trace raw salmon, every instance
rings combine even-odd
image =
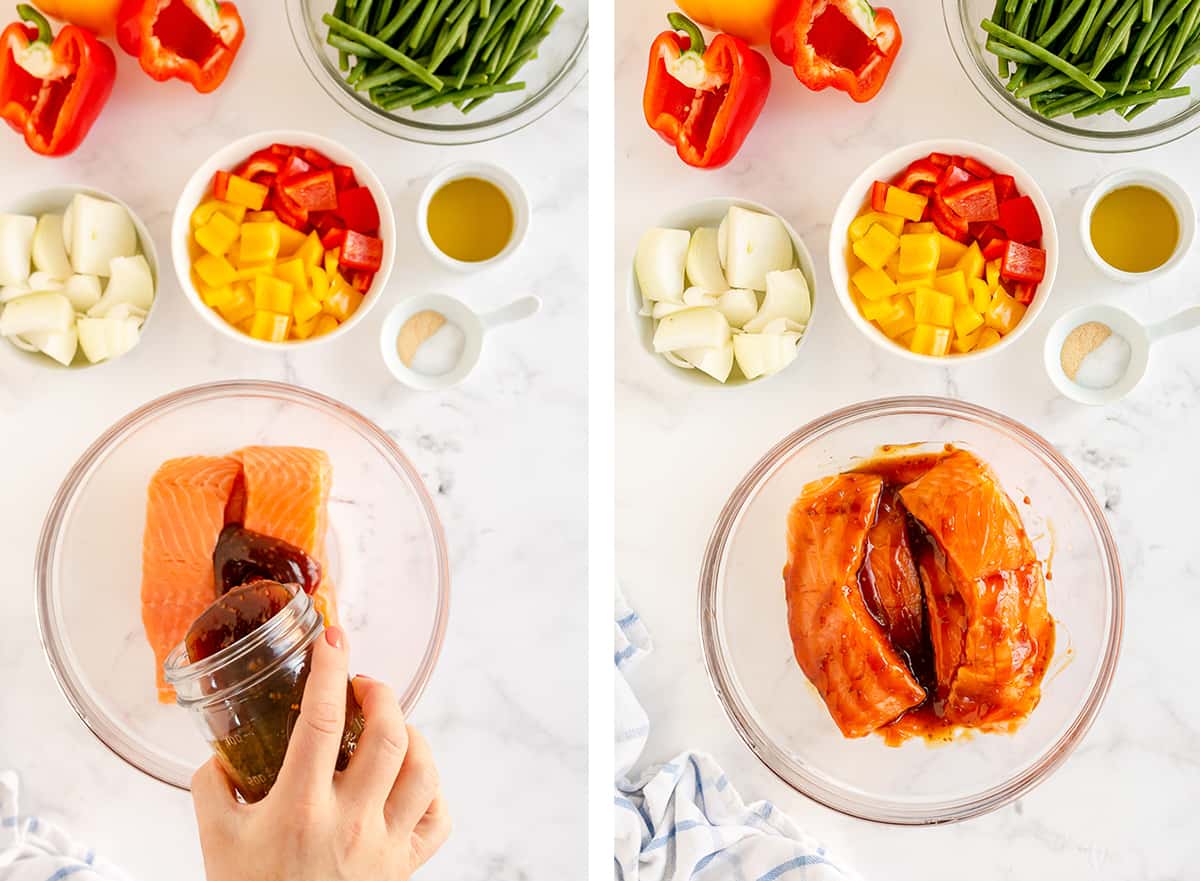
[[[911,668],[914,660],[924,653],[923,620],[924,614],[921,582],[918,577],[908,537],[907,518],[893,487],[886,487],[882,494],[875,523],[869,531],[866,557],[860,573],[860,582],[867,605],[884,626],[894,647],[907,657]]]
[[[326,548],[327,508],[332,481],[332,465],[325,451],[299,447],[253,446],[241,449],[233,455],[242,465],[245,483],[244,524],[247,529],[277,538],[301,548],[320,563],[323,577],[314,597],[314,603],[329,625],[336,624],[337,616],[334,586],[330,577]]]
[[[868,532],[875,521],[883,486],[881,477],[865,474],[845,474],[808,484],[793,505],[788,522],[789,558],[784,573],[789,625],[796,661],[821,695],[833,719],[846,737],[861,737],[890,722],[925,700],[925,693],[867,607],[858,584],[858,573],[864,561]]]
[[[938,698],[944,701],[949,695],[955,674],[962,661],[968,618],[958,588],[947,570],[945,555],[929,540],[920,543],[916,555],[916,561],[925,596],[930,640],[933,652],[934,670]]]
[[[195,456],[165,461],[149,483],[146,522],[143,543],[142,616],[146,636],[155,654],[158,697],[162,703],[173,703],[174,691],[164,680],[162,664],[169,652],[181,642],[191,624],[214,599],[212,553],[225,520],[226,507],[241,466],[235,458]]]

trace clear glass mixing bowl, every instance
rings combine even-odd
[[[186,789],[193,771],[208,758],[208,748],[185,709],[156,701],[154,655],[142,629],[140,596],[142,535],[145,519],[145,493],[150,477],[165,459],[192,454],[224,454],[250,444],[304,445],[326,450],[333,464],[333,485],[329,510],[329,549],[342,626],[347,630],[352,669],[389,683],[397,691],[406,714],[411,712],[429,680],[443,642],[449,606],[449,579],[446,543],[436,511],[415,469],[385,432],[358,413],[329,398],[301,388],[274,382],[238,381],[196,386],[155,400],[122,419],[94,442],[66,477],[47,515],[38,550],[35,576],[38,623],[46,655],[62,690],[82,720],[105,745],[133,766],[166,783]]]
[[[405,140],[434,145],[460,145],[478,143],[502,137],[534,123],[562,102],[582,81],[587,74],[588,10],[587,0],[559,0],[565,11],[551,32],[538,48],[538,57],[521,69],[518,79],[527,83],[526,90],[498,95],[478,107],[468,116],[451,106],[413,112],[410,107],[390,112],[374,106],[366,95],[348,86],[338,67],[336,51],[326,43],[327,29],[321,16],[332,11],[335,0],[286,0],[286,9],[291,31],[304,63],[323,89],[344,109],[359,120],[383,132]]]
[[[862,819],[899,824],[931,824],[960,820],[1001,807],[1039,783],[1064,761],[1090,727],[1107,693],[1117,662],[1123,623],[1123,587],[1118,552],[1102,511],[1080,475],[1045,439],[999,414],[966,403],[936,398],[898,398],[862,403],[837,411],[798,430],[771,449],[739,484],[720,515],[704,557],[699,586],[700,623],[703,652],[712,683],[740,737],[772,772],[798,791],[831,808]],[[1057,623],[1057,640],[1038,708],[1015,734],[979,734],[936,746],[919,739],[891,748],[878,736],[845,740],[793,657],[781,574],[786,558],[786,516],[795,497],[807,482],[844,470],[887,444],[954,444],[975,452],[991,465],[1019,507],[1040,558],[1049,561],[1048,605]]]
[[[1200,68],[1195,68],[1178,84],[1193,88],[1192,96],[1162,102],[1129,122],[1112,113],[1076,119],[1070,115],[1048,120],[1034,112],[1027,101],[1014,98],[998,75],[996,58],[985,49],[987,36],[979,24],[994,11],[994,0],[942,0],[945,24],[954,53],[971,83],[990,105],[1005,118],[1030,134],[1057,145],[1079,150],[1100,153],[1129,152],[1157,147],[1183,137],[1200,128]]]

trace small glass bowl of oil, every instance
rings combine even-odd
[[[1096,185],[1084,205],[1081,220],[1081,234],[1084,250],[1095,265],[1109,277],[1125,283],[1141,283],[1163,275],[1177,266],[1191,249],[1196,233],[1196,217],[1194,205],[1187,191],[1174,180],[1158,172],[1145,169],[1127,169],[1107,176]]]
[[[420,238],[427,251],[441,264],[459,272],[475,272],[504,262],[518,250],[527,236],[530,224],[530,207],[527,194],[517,179],[503,168],[489,163],[471,161],[457,163],[441,170],[429,180],[418,203],[417,224]]]

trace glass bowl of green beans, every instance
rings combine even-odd
[[[946,26],[956,57],[976,89],[1002,116],[1031,134],[1062,147],[1100,153],[1121,153],[1156,147],[1185,136],[1200,127],[1200,0],[942,0]]]
[[[441,145],[472,144],[502,137],[535,122],[565,99],[587,74],[588,6],[584,0],[285,0],[290,26],[303,60],[320,85],[349,113],[380,131],[410,141]]]

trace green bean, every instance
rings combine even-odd
[[[1078,50],[1072,49],[1072,57],[1080,61],[1085,54],[1094,54],[1094,50],[1100,37],[1118,4],[1122,0],[1104,0],[1092,24],[1081,42]]]
[[[556,5],[551,8],[550,13],[543,19],[544,25],[536,31],[526,36],[518,47],[517,56],[536,48],[549,34],[559,17],[564,14],[564,8]]]
[[[1098,103],[1102,99],[1090,93],[1085,93],[1081,95],[1071,95],[1049,105],[1042,110],[1042,115],[1049,119],[1053,119],[1058,117]]]
[[[370,9],[374,0],[356,0],[352,17],[347,22],[360,29],[365,28],[368,24],[368,20]]]
[[[1039,13],[1035,24],[1033,33],[1036,38],[1040,37],[1047,29],[1054,14],[1056,7],[1056,3],[1051,0],[1043,0],[1039,7]]]
[[[427,2],[423,11],[406,42],[408,48],[418,51],[422,48],[428,28],[433,20],[442,16],[453,0],[433,0]]]
[[[1200,3],[1195,3],[1190,8],[1187,16],[1177,32],[1162,62],[1162,70],[1153,76],[1154,81],[1153,88],[1160,89],[1166,81],[1178,61],[1188,39],[1195,31],[1200,20]]]
[[[1033,0],[1022,0],[1022,2],[1013,18],[1011,28],[1014,32],[1023,36],[1027,34],[1028,23],[1035,4]]]
[[[338,50],[338,62],[339,70],[344,73],[349,70],[349,53],[344,50]],[[333,12],[334,16],[340,18],[345,14],[346,0],[337,0],[334,7]],[[332,33],[328,36],[333,36]]]
[[[385,22],[391,14],[395,0],[382,0],[375,8],[370,25],[370,32],[378,34]]]
[[[1145,52],[1153,36],[1153,23],[1142,28],[1130,54],[1125,59],[1122,70],[1120,94],[1124,95]],[[1165,14],[1164,9],[1160,6],[1159,11],[1155,17],[1155,22],[1160,21]]]
[[[490,97],[496,94],[523,90],[527,85],[523,82],[503,84],[491,84],[473,87],[461,90],[451,90],[429,98],[414,105],[414,109],[419,110],[428,109],[451,103],[457,100],[469,100]]]
[[[1069,76],[1086,89],[1100,96],[1104,94],[1103,88],[1090,76],[1069,62],[1035,43],[1009,31],[986,19],[982,24],[985,31],[1000,40],[1031,55],[1035,58]]]
[[[327,39],[328,44],[342,52],[362,58],[374,59],[379,57],[378,53],[358,42],[348,39],[337,34],[331,33]]]
[[[403,107],[412,106],[430,98],[437,96],[438,92],[432,89],[426,89],[421,93],[395,97],[386,101],[382,106],[386,111],[392,111]]]
[[[1090,0],[1080,24],[1068,45],[1068,51],[1073,55],[1077,55],[1081,49],[1084,41],[1103,5],[1103,0]]]
[[[1027,52],[1004,43],[994,37],[990,37],[986,44],[986,48],[991,52],[1003,58],[1020,63],[1036,63],[1039,59]]]
[[[430,64],[431,71],[436,71],[445,60],[459,40],[467,32],[478,6],[478,0],[470,0],[467,4],[470,13],[464,12],[454,25],[446,41],[440,48],[436,47]]]
[[[531,0],[524,7],[514,27],[510,32],[505,44],[504,50],[501,56],[498,69],[503,70],[507,67],[516,53],[517,47],[528,30],[541,7],[542,0]]]
[[[1190,95],[1190,87],[1177,88],[1143,92],[1139,94],[1114,96],[1084,109],[1075,112],[1074,117],[1080,118],[1098,114],[1112,110],[1116,110],[1156,102],[1160,100]]]
[[[1049,29],[1036,40],[1036,44],[1048,49],[1084,7],[1088,0],[1072,0]]]
[[[1142,22],[1151,22],[1154,12],[1154,5],[1153,0],[1143,0],[1142,7]]]
[[[322,19],[331,29],[359,42],[408,71],[425,83],[440,91],[443,87],[443,81],[397,49],[366,33],[326,14]]]
[[[1089,69],[1089,73],[1093,78],[1098,77],[1103,70],[1118,52],[1123,41],[1127,40],[1131,31],[1133,24],[1139,13],[1139,0],[1127,0],[1123,13],[1118,18],[1118,24],[1113,30],[1103,41]]]
[[[557,4],[551,3],[545,9],[538,20],[530,29],[533,32],[538,32],[552,28],[562,14],[564,14],[564,9]]]
[[[396,13],[394,17],[377,34],[378,38],[385,42],[390,42],[392,38],[409,19],[412,15],[427,0],[407,0]]]
[[[481,0],[481,14],[485,15],[482,25],[476,29],[461,61],[459,67],[459,75],[455,85],[455,89],[462,89],[469,74],[487,38],[488,33],[492,25],[501,12],[501,8],[499,4],[487,13],[483,13],[482,5],[490,0]]]

